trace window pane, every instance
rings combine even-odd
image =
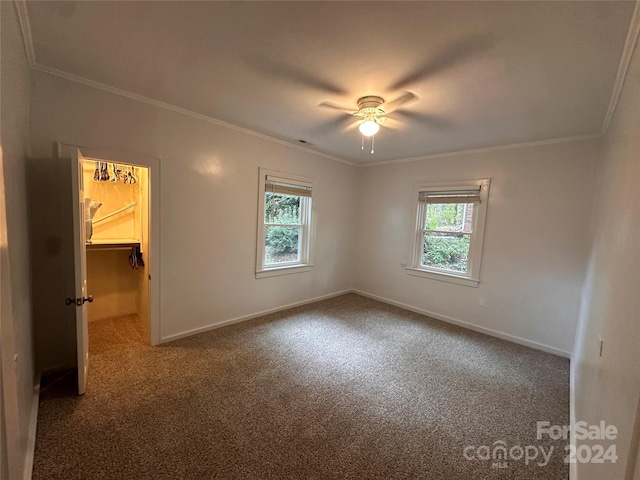
[[[471,203],[469,204],[429,204],[426,206],[427,210],[425,226],[425,230],[438,230],[450,232],[460,232],[471,233],[472,229],[473,209],[475,204]]]
[[[471,235],[462,233],[455,234],[432,232],[426,231],[424,235],[421,263],[422,266],[452,270],[460,272],[467,272],[470,236]]]
[[[300,209],[301,197],[295,196],[271,193],[265,193],[265,224],[297,224],[301,223],[300,218]]]
[[[284,226],[265,226],[265,264],[274,264],[278,263],[299,261],[301,230],[302,227],[294,226],[290,227]]]

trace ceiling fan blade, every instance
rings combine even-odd
[[[380,122],[381,128],[381,130],[385,130],[396,131],[401,130],[403,125],[403,122],[393,118],[385,116],[380,119],[381,120],[385,120]]]
[[[409,121],[418,122],[423,123],[436,128],[442,129],[449,128],[453,126],[452,122],[441,117],[434,115],[425,114],[406,110],[397,110],[393,112],[393,116],[399,116]]]
[[[314,128],[312,133],[323,135],[321,134],[331,133],[335,131],[343,131],[348,128],[353,121],[353,115],[344,113],[337,117]]]
[[[349,112],[352,116],[356,113],[353,108],[350,108],[338,105],[331,102],[321,102],[319,105],[320,107],[329,108],[346,112]]]
[[[352,121],[348,123],[343,127],[342,132],[346,132],[356,130],[359,126],[361,122],[361,121],[356,120],[354,121],[352,117]]]
[[[245,57],[244,60],[246,64],[256,72],[269,76],[277,80],[283,81],[337,95],[343,95],[347,93],[344,89],[328,80],[323,78],[316,74],[308,72],[297,66],[294,66],[274,60],[256,57]]]
[[[392,90],[403,89],[408,86],[461,63],[467,59],[488,49],[496,42],[493,36],[485,35],[476,35],[459,40],[447,46],[426,62],[396,81],[396,82],[389,87]]]
[[[390,102],[384,103],[383,106],[386,114],[393,112],[394,110],[408,102],[412,101],[418,98],[418,96],[411,92],[407,91],[397,98]]]

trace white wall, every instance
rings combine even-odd
[[[355,213],[355,190],[357,169],[313,154],[185,115],[132,100],[59,78],[35,72],[32,84],[31,133],[33,154],[37,157],[50,157],[53,141],[111,150],[118,150],[160,159],[161,169],[161,235],[160,283],[161,299],[161,337],[166,338],[242,316],[350,289],[352,284],[352,242]],[[262,167],[317,178],[317,186],[313,199],[316,235],[312,256],[316,267],[310,272],[255,280],[255,251],[258,198],[258,168]]]
[[[488,329],[568,355],[572,348],[587,254],[591,198],[599,141],[594,140],[515,149],[364,168],[356,168],[214,124],[35,71],[32,92],[32,146],[35,156],[46,157],[55,141],[161,158],[161,336],[168,338],[220,322],[351,288]],[[413,212],[412,192],[416,181],[441,181],[492,177],[480,287],[472,288],[407,275],[400,264],[406,263]],[[254,276],[258,166],[314,177],[318,180],[318,193],[314,197],[317,233],[313,272],[256,280]],[[485,307],[477,306],[480,295],[486,299]],[[351,249],[354,238],[359,248]]]
[[[231,129],[37,72],[33,74],[31,112],[31,144],[35,158],[50,159],[53,141],[119,151],[161,159],[161,337],[168,338],[247,315],[352,288],[471,325],[478,328],[566,355],[572,352],[584,278],[587,274],[576,352],[576,418],[609,421],[621,428],[622,461],[614,467],[623,479],[632,431],[630,426],[638,405],[639,380],[638,281],[638,197],[639,61],[636,53],[616,115],[602,147],[601,139],[460,155],[359,169]],[[402,265],[408,261],[411,229],[414,217],[412,194],[416,183],[487,178],[492,179],[479,288],[473,288],[407,275]],[[314,193],[316,232],[313,272],[256,280],[254,274],[259,166],[317,178],[318,189]],[[580,478],[603,478],[594,466],[580,466]],[[605,355],[600,359],[595,354],[598,333],[605,338]],[[24,194],[17,185],[7,192],[8,203]],[[598,178],[595,229],[592,219],[596,171]],[[8,163],[6,173],[21,176],[19,163]],[[21,214],[19,206],[12,221],[19,239]],[[19,246],[13,252],[17,265],[26,262]],[[22,345],[31,333],[28,327],[19,327]],[[17,311],[25,315],[24,299],[18,300]],[[19,103],[29,101],[17,85]],[[53,351],[47,361],[69,354]],[[21,59],[20,76],[28,75]],[[479,296],[486,300],[484,308],[478,305]]]
[[[557,353],[571,354],[588,249],[588,231],[595,166],[598,156],[598,140],[585,141],[462,155],[403,163],[374,166],[363,170],[359,209],[356,289],[416,308],[547,346]],[[476,288],[407,275],[401,264],[408,262],[411,230],[415,221],[413,192],[416,183],[477,179],[491,177],[480,283]],[[479,296],[486,300],[484,308],[478,305]]]
[[[0,100],[1,110],[0,135],[4,184],[0,185],[6,206],[6,215],[2,223],[2,286],[1,293],[2,315],[0,330],[2,337],[3,425],[2,473],[6,475],[11,469],[11,478],[22,478],[28,447],[28,437],[32,427],[32,410],[37,399],[34,395],[34,374],[29,247],[29,239],[25,161],[29,151],[29,90],[30,72],[26,57],[15,6],[13,2],[0,2],[1,30],[1,95]],[[13,361],[13,353],[17,354],[17,365]],[[6,357],[10,357],[10,362],[5,362]]]
[[[578,331],[576,338],[573,372],[575,377],[575,419],[595,423],[603,420],[618,427],[619,437],[615,442],[619,459],[615,465],[578,464],[578,480],[610,478],[615,479],[632,478],[631,467],[639,452],[630,451],[634,425],[636,429],[634,441],[637,448],[640,423],[637,418],[640,397],[640,241],[640,55],[636,46],[616,111],[605,138],[602,158],[598,171],[598,182],[594,205],[595,214],[594,237],[590,255]],[[599,334],[604,340],[603,356],[599,356]]]

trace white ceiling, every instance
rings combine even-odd
[[[78,2],[28,2],[28,11],[37,63],[180,107],[293,143],[301,139],[313,144],[308,147],[358,164],[500,145],[599,133],[609,104],[634,4],[630,2],[149,2]],[[324,101],[355,108],[360,95],[379,95],[389,101],[409,91],[419,98],[400,107],[406,114],[396,113],[376,137],[375,155],[360,150],[361,137],[354,125],[356,118],[318,105]]]

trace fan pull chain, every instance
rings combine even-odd
[[[372,135],[371,138],[371,147],[370,154],[374,154],[375,136],[376,135]],[[364,145],[365,137],[366,136],[362,135],[361,148],[361,150],[364,150]]]

